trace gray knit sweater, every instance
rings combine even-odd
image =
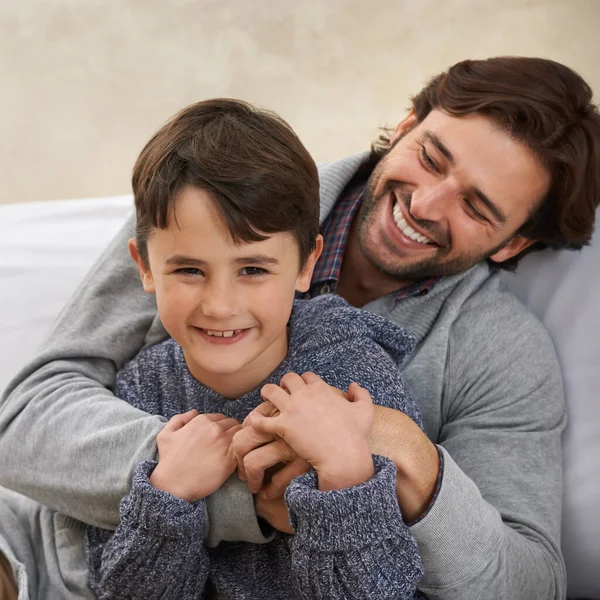
[[[363,484],[343,490],[320,492],[314,470],[294,480],[285,495],[295,536],[278,533],[270,544],[222,543],[214,549],[204,546],[205,500],[189,503],[154,488],[148,480],[157,462],[145,460],[136,467],[131,490],[121,503],[121,521],[115,532],[89,527],[86,545],[90,570],[90,585],[99,598],[156,598],[199,599],[205,591],[210,597],[239,600],[244,598],[353,599],[413,598],[422,570],[417,547],[408,527],[403,523],[395,492],[395,467],[389,459],[374,456],[375,475]],[[277,383],[286,372],[315,372],[331,385],[345,390],[353,380],[368,389],[376,402],[404,412],[422,426],[420,414],[399,376],[398,366],[415,344],[412,334],[376,315],[355,309],[337,296],[322,296],[312,301],[296,301],[291,315],[288,356],[266,381]],[[262,401],[258,388],[236,400],[227,400],[191,377],[181,349],[172,339],[143,351],[117,375],[117,395],[142,410],[169,418],[194,408],[203,413],[222,413],[241,421]]]

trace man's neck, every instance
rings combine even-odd
[[[344,298],[350,304],[356,307],[361,307],[378,298],[411,285],[411,281],[400,281],[392,279],[379,271],[365,258],[359,246],[357,229],[358,217],[355,217],[349,236],[341,268],[340,277],[337,287],[336,293]]]

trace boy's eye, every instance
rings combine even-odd
[[[196,276],[203,275],[203,273],[200,269],[191,267],[188,267],[184,268],[180,268],[175,270],[175,273],[190,276]]]
[[[240,274],[248,276],[258,276],[266,274],[267,272],[266,270],[262,268],[249,266],[250,267],[245,267],[241,269]]]

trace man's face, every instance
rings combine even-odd
[[[411,115],[399,125],[392,139],[395,145],[376,167],[368,182],[358,228],[359,245],[363,254],[375,268],[393,279],[408,280],[460,273],[486,257],[501,262],[521,252],[531,242],[515,234],[539,203],[548,189],[550,177],[538,158],[523,144],[513,139],[492,121],[478,114],[457,119],[434,109],[419,125]]]
[[[134,241],[130,241],[130,250],[140,269],[145,290],[156,295],[158,312],[165,329],[182,348],[189,370],[196,379],[218,391],[224,389],[248,391],[265,379],[279,364],[287,354],[287,324],[292,308],[295,290],[307,290],[318,251],[310,256],[305,268],[300,271],[300,254],[297,241],[288,233],[275,233],[262,241],[238,244],[234,243],[211,196],[202,189],[187,186],[178,195],[175,202],[175,219],[171,213],[167,228],[153,230],[148,240],[148,267],[140,260]]]

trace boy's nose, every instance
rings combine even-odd
[[[239,307],[238,303],[239,297],[236,293],[227,286],[210,286],[210,288],[206,289],[202,303],[202,312],[206,316],[221,320],[233,317],[238,313]]]

